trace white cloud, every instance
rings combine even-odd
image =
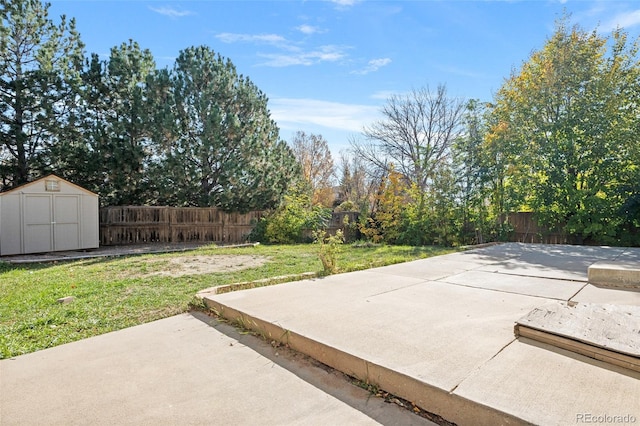
[[[340,7],[347,7],[352,6],[358,3],[363,0],[329,0],[330,2],[335,4]]]
[[[636,10],[620,13],[615,16],[602,24],[602,28],[607,31],[613,30],[619,27],[627,29],[635,26],[640,25],[640,9]]]
[[[324,32],[321,28],[314,26],[304,24],[297,27],[295,28],[299,31],[304,34],[309,35]]]
[[[344,131],[355,132],[361,132],[364,126],[369,125],[380,118],[379,106],[349,104],[312,99],[294,98],[277,98],[268,100],[272,118],[276,121],[281,128],[292,130],[304,128],[309,125],[317,126]]]
[[[256,35],[250,34],[228,33],[221,33],[216,35],[215,34],[215,38],[225,43],[245,42],[246,43],[262,43],[280,45],[284,44],[287,42],[285,38],[279,35],[275,34],[260,34]]]
[[[383,100],[387,100],[394,96],[402,95],[404,94],[396,91],[392,91],[386,90],[388,91],[378,91],[374,93],[369,97],[372,99]]]
[[[157,13],[174,18],[178,18],[191,15],[193,14],[193,12],[186,10],[178,10],[168,7],[164,6],[166,7],[153,8],[155,7],[149,7],[149,9]]]
[[[336,62],[346,57],[345,48],[339,46],[329,45],[306,51],[299,49],[290,53],[262,53],[257,55],[268,60],[259,65],[265,66],[278,67],[283,67],[297,65],[303,65],[307,66],[322,62]]]
[[[345,46],[329,45],[319,46],[306,49],[303,43],[299,43],[293,42],[277,34],[263,34],[255,35],[251,34],[229,33],[220,33],[215,35],[215,38],[225,43],[235,43],[239,42],[261,44],[266,44],[274,47],[280,50],[275,53],[257,53],[258,57],[264,58],[267,60],[257,65],[276,67],[282,67],[298,65],[303,65],[307,66],[323,62],[337,62],[347,57],[346,50],[349,48]]]
[[[389,58],[381,58],[375,59],[369,61],[366,67],[362,69],[350,72],[353,74],[363,75],[371,73],[376,71],[380,68],[387,65],[393,61]]]

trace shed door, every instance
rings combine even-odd
[[[53,207],[54,219],[53,234],[54,250],[75,250],[80,248],[80,229],[79,196],[75,195],[53,195]]]
[[[24,253],[33,253],[51,251],[53,250],[53,215],[51,202],[52,196],[47,194],[41,195],[30,194],[24,196],[24,208],[23,212],[24,218],[24,234],[23,232]]]
[[[80,248],[80,231],[79,196],[73,195],[27,194],[24,199],[24,253],[32,253],[65,250],[72,250]]]

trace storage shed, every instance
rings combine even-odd
[[[50,175],[0,194],[0,255],[7,255],[98,248],[99,242],[98,195],[54,175]]]

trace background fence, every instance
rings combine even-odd
[[[509,241],[516,242],[554,244],[571,244],[572,242],[567,239],[567,236],[556,230],[552,230],[538,225],[533,216],[534,212],[518,212],[507,215],[507,222],[512,226],[513,230],[509,237]]]
[[[148,243],[213,242],[230,244],[244,242],[256,223],[262,216],[263,212],[257,211],[244,214],[234,213],[226,213],[216,208],[187,208],[165,207],[135,206],[119,206],[100,209],[100,245],[118,245]]]
[[[261,211],[255,211],[244,214],[236,213],[226,213],[216,208],[195,208],[132,206],[118,206],[100,208],[100,244],[104,246],[150,243],[210,242],[230,244],[245,242],[258,220],[265,214]],[[507,221],[513,229],[509,241],[531,243],[562,244],[572,243],[565,235],[539,226],[535,221],[531,212],[520,212],[507,215]],[[327,230],[332,235],[339,229],[343,230],[348,241],[358,238],[357,227],[353,226],[358,222],[358,212],[342,212],[333,214]],[[310,230],[307,237],[311,237]]]
[[[115,206],[100,209],[100,246],[153,243],[210,242],[232,244],[245,242],[257,222],[265,214],[261,211],[255,211],[244,214],[236,213],[226,213],[216,208],[197,208],[134,206]],[[332,214],[327,230],[332,235],[341,228],[348,239],[354,239],[358,234],[354,226],[358,219],[358,212],[341,212]],[[309,239],[312,231],[308,231]]]

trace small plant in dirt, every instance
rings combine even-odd
[[[319,244],[319,248],[318,255],[323,265],[324,272],[329,274],[337,272],[337,256],[341,249],[344,242],[344,236],[342,230],[337,230],[334,235],[327,235],[326,231],[322,230],[318,230],[313,233],[315,243]]]

